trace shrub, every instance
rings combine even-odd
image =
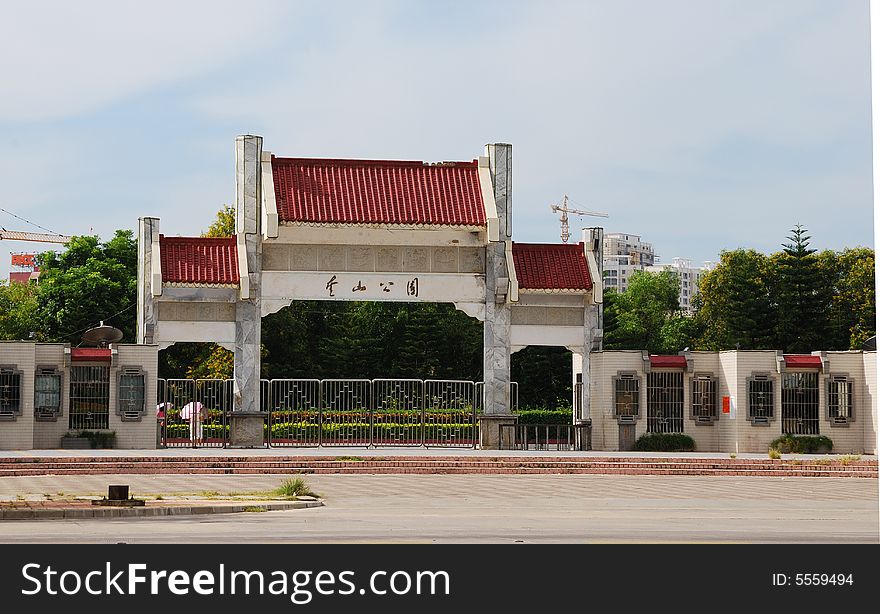
[[[317,496],[310,488],[305,480],[300,477],[285,480],[280,486],[272,491],[271,494],[277,497],[294,498],[298,496]]]
[[[770,449],[769,447],[768,455],[770,459],[780,459],[782,455],[778,450],[772,447]]]
[[[695,442],[690,436],[678,433],[646,433],[640,437],[636,442],[635,447],[636,451],[657,451],[680,452],[689,452],[695,450]]]
[[[558,409],[554,410],[540,409],[526,409],[516,413],[519,424],[560,424],[567,425],[573,423],[573,415],[571,409]]]
[[[833,448],[833,443],[831,439],[826,436],[798,436],[787,434],[776,439],[771,442],[770,447],[782,453],[823,453],[830,452]]]
[[[78,432],[69,432],[63,437],[72,437],[85,438],[89,440],[91,448],[96,449],[109,449],[115,447],[116,439],[116,435],[115,431],[80,431]]]

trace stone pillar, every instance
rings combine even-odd
[[[236,235],[241,282],[241,295],[236,305],[234,364],[233,410],[230,416],[229,445],[233,447],[254,447],[263,445],[263,425],[265,417],[261,409],[260,397],[261,387],[261,296],[260,289],[262,241],[260,223],[262,137],[246,135],[236,137],[235,148],[236,188],[235,199],[236,221]]]
[[[486,251],[486,287],[484,333],[484,387],[483,412],[480,418],[480,444],[483,449],[498,449],[502,443],[499,439],[500,425],[516,424],[516,417],[511,413],[510,394],[510,305],[508,301],[509,278],[506,257],[506,248],[510,241],[512,228],[511,219],[511,146],[507,144],[487,144],[487,151],[499,224],[499,241],[488,243]]]
[[[156,330],[156,317],[153,299],[154,295],[153,284],[158,283],[159,287],[155,289],[157,295],[161,290],[161,266],[159,262],[153,262],[154,245],[158,247],[159,235],[159,219],[151,217],[139,218],[138,233],[137,303],[137,320],[136,343],[141,344],[153,344]]]

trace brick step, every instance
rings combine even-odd
[[[585,463],[583,459],[487,458],[459,457],[455,459],[430,457],[408,458],[404,457],[353,461],[308,457],[222,457],[174,458],[150,457],[139,459],[117,457],[75,458],[44,458],[25,463],[0,462],[0,476],[111,474],[219,474],[332,473],[366,474],[375,473],[496,473],[500,474],[523,473],[607,473],[698,475],[753,475],[855,477],[878,477],[876,461],[855,462],[844,465],[809,462],[795,463],[750,458],[748,462],[738,462],[734,459],[689,459],[688,463],[675,459],[641,458],[594,458]]]
[[[804,464],[827,464],[818,460],[803,460],[735,459],[695,457],[606,457],[584,456],[579,457],[539,456],[520,457],[516,456],[483,457],[465,456],[367,456],[357,460],[344,459],[329,454],[325,456],[280,456],[276,455],[254,456],[158,456],[130,457],[126,456],[68,457],[13,457],[0,459],[0,466],[11,466],[49,463],[53,464],[148,463],[176,464],[211,463],[239,463],[268,464],[297,462],[376,463],[473,463],[477,464],[542,463],[569,463],[590,464],[603,463],[630,464],[634,463],[718,465],[731,465],[736,466],[774,464],[798,462]],[[849,462],[846,466],[878,467],[877,460],[860,460]]]
[[[6,477],[121,474],[136,475],[244,475],[267,474],[448,474],[571,474],[680,475],[723,476],[818,477],[829,477],[878,478],[878,471],[858,471],[836,472],[816,470],[742,470],[720,469],[709,470],[692,468],[682,469],[639,467],[566,467],[549,468],[531,467],[499,467],[485,468],[447,467],[443,468],[427,467],[382,467],[362,468],[350,467],[340,468],[298,467],[290,466],[278,468],[230,468],[176,467],[172,469],[140,468],[133,470],[123,470],[108,466],[99,468],[62,470],[48,472],[36,469],[0,470],[0,477]]]

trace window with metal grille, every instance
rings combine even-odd
[[[0,367],[0,420],[15,420],[21,413],[21,372],[11,367]]]
[[[109,418],[110,368],[106,366],[73,366],[70,370],[69,421],[69,429],[109,429]]]
[[[39,421],[56,421],[61,412],[62,390],[62,375],[53,367],[39,367],[35,374],[34,397],[34,418]]]
[[[853,419],[853,382],[845,375],[832,376],[827,383],[827,394],[828,418],[834,426],[848,425]]]
[[[710,375],[695,375],[692,381],[692,417],[698,424],[706,424],[710,423],[718,418],[718,393],[717,395],[718,379]]]
[[[784,434],[813,435],[819,435],[819,403],[818,372],[787,372],[782,375],[782,425]]]
[[[123,367],[120,371],[118,377],[117,412],[123,421],[140,421],[146,413],[145,394],[145,379],[143,371],[136,367]]]
[[[647,431],[653,433],[682,433],[684,424],[683,416],[684,400],[683,372],[657,372],[651,371],[647,376],[648,405],[647,410]]]
[[[620,423],[634,423],[639,414],[639,378],[633,373],[620,373],[613,379],[614,387],[614,415]]]
[[[747,379],[748,393],[748,416],[753,425],[768,425],[770,421],[774,418],[774,400],[773,381],[769,374],[754,374]]]

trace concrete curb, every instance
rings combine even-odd
[[[240,513],[256,508],[262,511],[278,511],[322,507],[325,503],[317,501],[266,502],[255,501],[230,504],[204,505],[182,505],[154,507],[122,508],[97,507],[59,508],[18,508],[0,509],[0,521],[13,520],[51,520],[104,518],[108,519],[121,518],[135,518]]]

